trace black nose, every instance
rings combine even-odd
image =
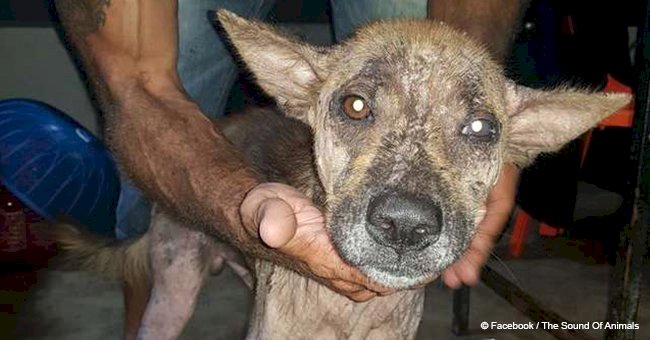
[[[367,231],[374,240],[380,244],[399,250],[412,250],[423,249],[437,239],[440,233],[442,224],[442,215],[440,207],[433,201],[416,197],[412,194],[389,192],[374,196],[370,201],[367,213]]]

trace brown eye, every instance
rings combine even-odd
[[[356,120],[361,120],[369,118],[371,114],[370,108],[366,100],[359,96],[353,95],[349,95],[344,98],[343,103],[343,110],[346,115],[351,119]]]

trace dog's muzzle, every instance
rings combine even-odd
[[[442,226],[442,213],[439,205],[431,200],[418,197],[412,194],[396,191],[387,191],[379,194],[371,198],[368,206],[366,230],[374,241],[381,245],[393,248],[399,253],[424,249],[435,241],[439,237]]]

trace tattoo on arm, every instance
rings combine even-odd
[[[82,38],[96,31],[105,24],[106,18],[105,10],[110,4],[111,0],[55,0],[56,9],[66,29],[67,33],[71,35],[74,39]]]

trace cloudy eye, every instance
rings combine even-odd
[[[479,139],[486,140],[492,139],[497,133],[497,124],[495,120],[491,117],[474,117],[466,122],[461,129],[461,133],[466,136]]]
[[[367,119],[371,117],[371,111],[369,106],[366,100],[360,96],[354,95],[349,95],[344,98],[342,104],[342,108],[347,117],[354,120],[362,120]]]

